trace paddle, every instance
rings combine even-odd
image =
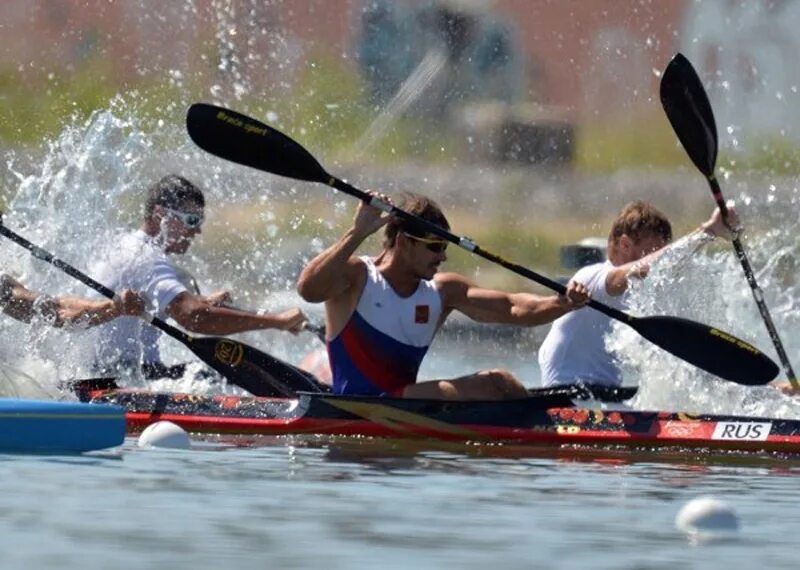
[[[237,341],[221,337],[193,337],[175,328],[158,318],[146,315],[142,318],[168,335],[181,342],[200,359],[232,383],[257,396],[292,396],[298,391],[322,392],[323,390],[317,380],[310,374],[272,356]],[[37,258],[50,263],[106,297],[113,299],[115,295],[114,291],[108,288],[14,232],[0,222],[0,234],[28,250]]]
[[[561,294],[566,292],[566,286],[484,250],[468,238],[456,236],[445,229],[384,202],[329,174],[305,148],[284,134],[256,120],[236,112],[208,104],[193,104],[189,110],[187,118],[187,129],[194,142],[207,151],[220,157],[264,171],[296,179],[322,183],[361,200],[387,213],[412,223],[469,251]],[[669,352],[719,377],[745,385],[763,385],[773,379],[779,370],[776,364],[752,345],[718,329],[682,318],[669,316],[635,317],[591,299],[588,306],[635,329],[640,335]]]
[[[325,325],[319,324],[313,324],[306,322],[304,325],[304,330],[315,335],[323,344],[327,344],[326,336],[326,329]]]
[[[708,97],[700,79],[692,65],[686,57],[678,52],[668,64],[661,80],[660,93],[662,105],[675,132],[693,163],[706,177],[714,199],[726,223],[728,210],[714,171],[718,152],[718,137],[714,116]],[[793,388],[800,389],[798,381],[764,300],[750,263],[737,232],[733,231],[733,245],[762,318],[780,359],[782,365]]]

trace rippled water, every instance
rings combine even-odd
[[[751,466],[730,466],[723,463],[627,463],[624,455],[603,461],[566,452],[561,456],[485,457],[473,450],[423,451],[395,443],[368,440],[312,443],[280,439],[265,447],[247,448],[208,444],[190,451],[140,450],[130,440],[120,452],[73,458],[17,456],[0,456],[5,491],[0,496],[0,563],[3,567],[108,569],[253,567],[258,568],[508,568],[786,568],[796,567],[794,532],[800,522],[796,464],[778,462]],[[710,493],[726,501],[738,512],[742,525],[738,536],[724,541],[694,544],[673,526],[676,514],[687,500]]]

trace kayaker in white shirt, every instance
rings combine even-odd
[[[564,296],[540,296],[527,293],[509,293],[483,288],[460,274],[440,272],[440,265],[447,259],[446,250],[449,242],[427,232],[417,224],[382,214],[380,210],[362,202],[357,211],[353,225],[340,239],[308,263],[299,277],[298,292],[308,302],[325,302],[327,341],[334,393],[456,400],[495,400],[527,397],[527,390],[511,372],[501,369],[483,370],[458,378],[417,382],[417,372],[432,340],[449,314],[456,309],[477,322],[532,326],[544,324],[583,305],[589,299],[581,284],[570,283]],[[406,193],[398,207],[443,228],[450,227],[438,204],[424,196]],[[383,249],[376,257],[356,256],[355,252],[364,240],[385,225]],[[386,196],[371,193],[385,201],[390,201]]]
[[[219,291],[207,296],[197,295],[187,289],[168,254],[184,255],[201,229],[204,218],[205,199],[201,190],[185,178],[170,174],[155,183],[148,191],[143,220],[138,230],[124,237],[109,257],[93,270],[93,277],[114,290],[129,288],[140,291],[146,300],[148,311],[163,320],[170,318],[190,332],[211,335],[226,335],[261,329],[278,329],[297,334],[307,320],[301,310],[294,308],[278,314],[257,313],[226,306],[232,297],[228,291]],[[140,368],[146,378],[182,377],[186,364],[167,366],[161,361],[158,346],[159,330],[136,318],[120,318],[104,327],[95,351],[94,367],[97,372],[108,375]]]
[[[608,237],[608,260],[581,268],[572,279],[585,285],[593,299],[618,309],[625,309],[625,295],[630,279],[643,279],[648,275],[651,263],[667,250],[672,239],[672,228],[666,216],[647,202],[635,201],[623,207],[613,224]],[[605,348],[605,336],[611,329],[611,320],[599,311],[586,309],[566,314],[554,322],[538,352],[543,386],[551,386],[582,383],[619,386],[622,380],[612,355]],[[727,224],[723,221],[719,209],[715,209],[710,218],[697,229],[675,243],[693,250],[697,247],[718,237],[732,239],[731,228],[738,228],[739,221],[734,208],[729,208]]]

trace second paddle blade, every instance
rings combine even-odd
[[[763,385],[774,379],[779,371],[778,366],[767,356],[749,343],[716,328],[689,320],[671,316],[639,317],[632,326],[645,338],[669,352],[706,371],[727,380],[744,385]]]
[[[708,177],[713,176],[718,150],[718,136],[712,109],[705,90],[700,79],[688,59],[678,52],[669,63],[663,75],[660,86],[660,96],[664,110],[675,132],[690,158],[699,170]]]
[[[216,156],[244,165],[275,174],[301,180],[326,183],[330,177],[312,155],[296,142],[282,133],[252,118],[237,112],[210,104],[198,103],[191,106],[187,114],[187,129],[191,138],[199,147]]]
[[[257,396],[276,397],[294,397],[298,391],[315,392],[326,391],[313,375],[281,360],[247,345],[227,338],[211,337],[192,338],[191,349],[209,365],[226,378],[228,382],[238,386]]]

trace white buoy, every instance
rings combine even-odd
[[[739,519],[735,512],[727,503],[713,497],[700,497],[690,501],[683,506],[676,517],[675,523],[677,528],[695,538],[704,539],[727,538],[735,536],[739,529]]]
[[[180,426],[168,421],[159,421],[148,426],[141,434],[138,439],[138,446],[142,448],[152,448],[189,449],[191,445],[188,435]]]

